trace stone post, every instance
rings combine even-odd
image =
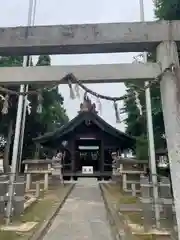
[[[169,158],[172,183],[173,192],[175,200],[175,204],[177,223],[179,239],[180,239],[180,190],[179,186],[180,180],[180,78],[176,76],[179,71],[179,63],[177,47],[175,42],[171,41],[163,41],[157,48],[157,60],[161,65],[163,71],[168,68],[170,64],[175,64],[176,71],[173,74],[171,71],[167,71],[163,74],[160,85],[162,105],[164,120],[166,137],[167,141],[168,153]]]
[[[14,211],[14,215],[17,215],[18,216],[24,212],[24,206],[25,198],[24,200],[25,188],[25,181],[24,176],[20,176],[16,178],[16,181],[14,187],[14,192],[13,203]]]
[[[162,200],[162,204],[163,210],[161,216],[165,221],[161,221],[164,222],[165,226],[162,227],[168,227],[169,224],[174,224],[172,220],[173,220],[173,215],[172,198],[170,185],[170,181],[169,178],[165,177],[161,177],[160,180],[160,197]],[[165,223],[168,222],[168,225]]]
[[[134,183],[131,184],[132,196],[136,197],[137,193],[136,195],[136,184]]]
[[[5,207],[7,203],[8,197],[8,185],[9,181],[6,179],[2,177],[4,176],[0,176],[0,214],[4,214],[5,212]]]
[[[30,191],[31,185],[31,173],[27,173],[26,178],[26,193],[29,189]]]
[[[122,170],[123,172],[123,164],[120,164],[119,168],[121,172]]]
[[[155,223],[154,217],[155,218],[153,207],[153,200],[151,194],[152,183],[149,182],[149,178],[142,175],[141,174],[140,180],[141,192],[141,196],[140,200],[142,204],[143,214],[144,222],[144,226],[145,230],[149,230]]]
[[[48,173],[45,173],[44,176],[44,190],[48,190],[49,181],[48,177],[49,179]]]
[[[36,198],[39,198],[40,194],[40,181],[37,181],[36,184],[36,193],[35,194]]]
[[[127,189],[127,177],[126,173],[123,173],[122,176],[122,185],[123,191],[126,191]]]

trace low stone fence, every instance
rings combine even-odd
[[[127,159],[121,158],[117,160],[115,165],[114,168],[114,180],[118,182],[122,188],[124,192],[126,192],[130,193],[134,196],[135,196],[140,193],[140,175],[145,173],[148,163],[147,161],[140,161],[133,159]]]
[[[37,160],[31,159],[33,160],[25,160],[24,159],[23,164],[25,164],[25,169],[24,173],[26,174],[26,191],[30,190],[32,181],[32,176],[35,175],[43,175],[44,179],[44,190],[48,190],[49,182],[49,175],[53,174],[52,173],[52,160]]]
[[[133,196],[136,196],[137,193],[140,193],[140,176],[142,172],[143,171],[120,171],[120,175],[122,176],[122,188],[124,192],[127,192],[132,193]]]
[[[156,203],[160,212],[160,219],[162,227],[168,227],[168,229],[171,225],[173,228],[176,223],[176,220],[174,206],[174,201],[172,195],[171,187],[169,178],[165,177],[159,177],[158,186],[158,191],[159,195],[158,202]],[[142,204],[143,213],[145,226],[152,225],[156,224],[155,223],[155,205],[153,197],[153,187],[152,182],[149,181],[149,178],[142,175],[140,181],[141,191],[141,195],[140,200]]]
[[[24,198],[25,192],[25,181],[24,176],[16,176],[16,177],[13,188],[14,188],[14,191],[12,205],[12,215],[14,215],[14,216],[22,214],[24,210],[25,196]],[[7,203],[9,199],[9,193],[8,195],[9,185],[9,176],[7,175],[0,175],[0,214],[4,216],[6,216],[6,211]]]
[[[115,162],[115,167],[116,169],[120,169],[121,171],[124,170],[137,170],[142,171],[144,172],[148,166],[148,164],[149,164],[147,160],[142,160],[127,158],[117,157],[116,164]]]

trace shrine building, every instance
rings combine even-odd
[[[77,116],[70,121],[53,132],[48,133],[35,139],[34,138],[35,143],[51,149],[58,150],[65,152],[63,162],[63,173],[64,179],[68,180],[72,177],[75,181],[79,177],[87,176],[90,177],[95,177],[99,180],[104,179],[110,179],[112,175],[112,152],[117,152],[121,153],[128,150],[133,148],[135,145],[135,139],[120,131],[113,127],[101,118],[96,110],[95,104],[92,104],[90,99],[88,97],[84,98],[84,102],[80,104],[80,110]]]

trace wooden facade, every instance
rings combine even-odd
[[[49,148],[56,149],[62,149],[62,151],[65,151],[65,155],[63,163],[63,173],[65,178],[68,179],[72,177],[76,179],[83,176],[96,177],[99,179],[106,178],[110,178],[112,174],[112,158],[111,153],[118,150],[123,151],[127,149],[132,149],[135,143],[135,140],[127,135],[111,126],[100,117],[95,110],[95,105],[88,104],[89,98],[86,102],[82,104],[79,112],[77,116],[65,125],[58,129],[54,132],[45,134],[45,135],[35,139],[36,143],[40,143],[42,145]],[[82,166],[93,166],[93,174],[82,174]]]

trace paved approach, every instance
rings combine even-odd
[[[94,179],[83,179],[78,182],[55,219],[51,227],[43,239],[46,240],[84,240],[82,239],[91,240],[112,240],[110,228],[108,222],[106,218],[106,211],[97,181]]]

